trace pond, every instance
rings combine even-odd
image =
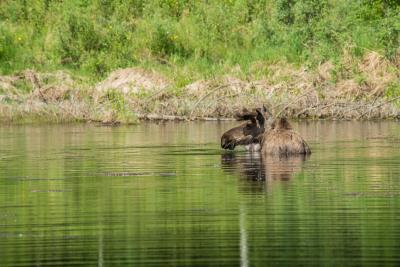
[[[396,122],[306,122],[294,123],[294,127],[309,143],[313,151],[311,157],[263,158],[242,150],[227,152],[220,149],[219,138],[224,131],[234,126],[237,122],[203,122],[171,123],[144,123],[136,126],[102,127],[83,125],[0,126],[0,266],[78,265],[87,266],[145,265],[198,266],[210,265],[249,266],[319,266],[323,265],[338,266],[382,265],[395,266],[400,264],[400,124]]]

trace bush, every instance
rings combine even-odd
[[[17,45],[17,40],[14,39],[15,35],[11,33],[9,29],[0,24],[0,56],[1,68],[2,72],[6,71],[8,68],[12,68],[13,63],[16,59],[17,51],[18,43]]]

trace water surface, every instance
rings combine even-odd
[[[217,265],[240,266],[348,266],[375,265],[400,266],[400,124],[396,122],[329,122],[295,123],[294,127],[305,137],[313,151],[312,157],[264,158],[244,151],[226,152],[219,149],[219,138],[222,132],[234,126],[235,122],[206,122],[202,123],[180,123],[146,124],[126,127],[101,127],[81,125],[51,126],[0,126],[0,266],[54,266],[58,265],[107,266],[129,265],[192,266]]]

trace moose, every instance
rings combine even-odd
[[[240,113],[234,114],[237,120],[246,122],[225,132],[221,138],[221,148],[233,150],[236,146],[240,145],[245,146],[247,150],[254,151],[261,151],[262,154],[267,155],[282,155],[311,154],[310,148],[303,138],[296,132],[292,128],[292,127],[286,117],[275,118],[269,110],[264,106],[251,111],[245,109]]]

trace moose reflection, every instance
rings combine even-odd
[[[235,155],[235,153],[225,153],[221,155],[221,165],[223,170],[230,173],[238,175],[248,181],[289,181],[294,174],[301,171],[303,163],[308,159],[309,155],[303,154],[289,156],[281,156],[267,157],[263,156],[258,153],[248,153]]]
[[[263,155],[286,155],[307,154],[311,154],[311,151],[308,145],[305,141],[298,133],[293,130],[289,122],[286,118],[276,118],[271,114],[265,106],[262,108],[258,108],[252,111],[245,109],[240,113],[235,114],[236,120],[249,121],[229,130],[222,135],[221,140],[221,148],[233,150],[237,145],[244,145],[247,150],[255,151],[260,150]]]

